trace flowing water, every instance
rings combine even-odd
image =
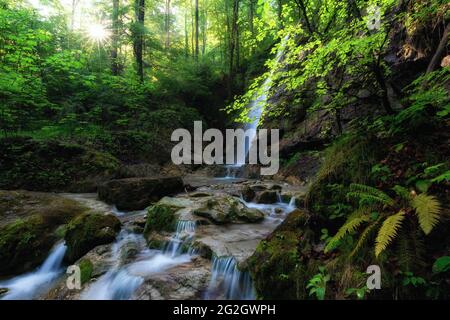
[[[62,274],[64,270],[62,264],[63,259],[67,248],[64,243],[59,243],[52,249],[47,258],[40,267],[33,272],[18,276],[4,282],[0,282],[0,288],[6,288],[9,290],[6,294],[2,296],[2,299],[9,300],[23,300],[36,298],[41,294],[45,293],[46,290],[50,289],[55,280]]]
[[[240,271],[237,266],[237,263],[234,257],[214,257],[212,263],[212,275],[208,289],[205,295],[205,299],[211,300],[214,299],[249,300],[255,300],[255,292],[251,278],[249,273]]]
[[[112,249],[112,259],[116,263],[106,274],[102,276],[87,289],[82,295],[82,299],[95,300],[124,300],[131,299],[134,293],[145,280],[145,278],[153,274],[161,272],[181,264],[189,262],[195,253],[193,250],[183,253],[183,248],[188,246],[195,232],[195,221],[178,221],[176,231],[162,250],[146,249],[144,238],[140,235],[135,234],[122,230]],[[133,257],[133,262],[128,263],[124,259],[127,255],[126,251],[130,246],[138,249],[137,257]]]

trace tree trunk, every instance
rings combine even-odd
[[[118,45],[119,39],[119,0],[113,0],[112,23],[112,37],[111,60],[111,70],[113,75],[118,76],[119,72],[118,50],[119,44]]]
[[[204,5],[202,17],[202,56],[204,56],[206,51],[207,37],[207,21],[208,23],[207,16],[207,0],[205,0],[204,3]]]
[[[436,51],[430,63],[427,68],[426,73],[429,73],[435,70],[443,53],[447,46],[448,42],[448,36],[450,29],[450,22],[446,27],[444,31],[443,35]]]
[[[185,26],[184,25],[185,30],[185,56],[188,57],[189,55],[189,45],[188,28],[188,14],[186,9],[185,14],[185,18],[184,16],[185,22],[184,20]]]
[[[279,27],[281,29],[283,28],[282,13],[282,0],[278,0],[277,3],[278,3],[277,6],[277,12]]]
[[[255,4],[254,0],[249,0],[249,29],[253,39],[254,36],[254,18]],[[251,51],[252,53],[252,48]]]
[[[136,64],[137,74],[141,82],[143,82],[144,78],[143,62],[144,30],[145,6],[145,0],[135,0],[135,15],[136,23],[135,21],[133,40],[133,46]]]
[[[199,0],[195,0],[195,56],[196,60],[198,60],[199,52]]]
[[[165,45],[166,50],[170,48],[170,4],[171,0],[165,0],[166,7],[165,8],[165,30],[166,34]]]

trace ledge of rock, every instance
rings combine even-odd
[[[132,178],[112,180],[98,187],[98,194],[100,199],[110,204],[115,204],[117,209],[129,211],[134,210],[140,210],[144,209],[152,203],[167,195],[178,193],[184,191],[184,185],[181,177],[164,177],[150,178],[146,177],[144,178]]]

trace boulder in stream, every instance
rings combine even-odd
[[[165,196],[177,193],[184,191],[184,185],[181,177],[146,177],[142,178],[132,178],[111,180],[104,184],[98,187],[98,195],[100,199],[110,204],[115,204],[118,209],[128,211],[145,209],[149,205]]]
[[[62,197],[58,195],[43,193],[24,191],[0,191],[0,275],[18,274],[29,271],[41,264],[47,256],[49,251],[58,239],[58,228],[67,223],[73,218],[89,210],[77,202],[73,200]]]
[[[121,224],[117,217],[113,215],[107,215],[95,213],[87,213],[79,216],[74,219],[68,224],[65,236],[65,240],[68,248],[65,259],[69,262],[74,262],[95,247],[101,245],[109,243],[115,240],[115,238],[121,227]]]
[[[214,198],[209,199],[199,208],[194,210],[194,214],[198,216],[204,217],[210,220],[214,223],[217,224],[254,222],[258,222],[264,219],[264,213],[257,209],[253,208],[249,208],[237,198],[227,195],[219,195]]]

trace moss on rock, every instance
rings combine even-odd
[[[154,231],[159,232],[164,231],[171,232],[175,231],[177,219],[176,212],[178,208],[177,208],[163,204],[156,204],[148,209],[147,220],[144,230],[144,234],[148,234]]]
[[[81,284],[84,284],[90,280],[92,276],[93,270],[94,267],[92,262],[88,259],[82,259],[78,264],[81,274]]]
[[[36,215],[23,219],[18,219],[0,229],[0,274],[5,274],[20,273],[32,269],[41,263],[45,258],[48,252],[51,248],[56,238],[52,234],[51,229],[45,222],[42,217]]]
[[[65,239],[68,248],[65,259],[69,262],[74,262],[96,246],[113,242],[121,226],[120,221],[114,215],[106,215],[94,213],[85,213],[75,218],[68,224]]]
[[[313,271],[315,263],[313,259],[302,262],[304,256],[310,252],[311,248],[310,244],[313,234],[305,227],[305,223],[308,221],[309,217],[305,212],[297,209],[292,212],[286,219],[267,239],[262,241],[258,246],[255,252],[248,260],[248,268],[252,276],[258,296],[264,299],[303,299],[307,297],[304,286]]]

